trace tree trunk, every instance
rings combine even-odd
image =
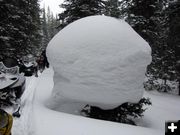
[[[167,92],[167,85],[166,82],[167,84],[167,79],[165,77],[164,79],[164,92]]]

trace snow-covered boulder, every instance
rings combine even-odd
[[[54,70],[54,86],[52,95],[54,100],[55,100],[61,104],[83,103],[101,107],[101,108],[108,109],[116,107],[125,102],[131,102],[135,103],[139,101],[143,94],[143,90],[142,86],[147,65],[151,62],[151,50],[147,42],[138,35],[125,21],[116,19],[111,17],[101,16],[91,16],[76,21],[70,24],[59,32],[49,43],[47,49],[47,53],[48,59]]]

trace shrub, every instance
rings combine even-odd
[[[99,107],[87,105],[81,110],[82,115],[92,118],[104,120],[112,121],[116,122],[125,123],[133,125],[136,125],[132,118],[136,118],[141,117],[143,116],[143,112],[147,109],[142,107],[145,105],[150,105],[152,104],[149,98],[143,98],[137,103],[130,103],[128,102],[124,103],[117,107],[113,109],[104,110]]]

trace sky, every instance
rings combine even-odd
[[[58,14],[58,13],[62,12],[62,9],[58,6],[65,0],[40,0],[40,5],[42,9],[45,3],[46,9],[49,5],[51,11],[52,11],[54,15]]]

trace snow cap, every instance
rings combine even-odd
[[[47,52],[48,59],[54,70],[54,86],[52,94],[53,95],[53,99],[62,104],[65,103],[79,103],[88,104],[101,107],[101,108],[108,109],[116,107],[126,102],[136,103],[142,98],[143,92],[143,82],[147,65],[151,63],[151,50],[147,42],[136,33],[125,21],[105,16],[90,16],[78,20],[70,24],[63,29],[48,43]]]

